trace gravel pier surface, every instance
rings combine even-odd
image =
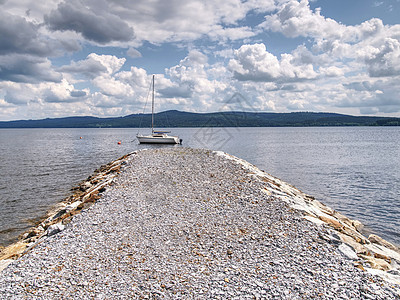
[[[41,239],[34,248],[12,263],[0,273],[0,299],[309,299],[400,299],[399,286],[385,281],[364,271],[352,260],[339,251],[340,241],[328,226],[315,224],[304,219],[302,212],[294,209],[277,197],[265,191],[265,182],[249,175],[249,169],[213,151],[176,147],[140,151],[129,156],[120,173],[95,204],[74,216],[61,232]]]

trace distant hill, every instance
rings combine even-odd
[[[235,112],[194,113],[171,110],[155,114],[155,123],[157,128],[174,127],[283,127],[299,127],[322,126],[400,126],[400,118],[356,116],[332,113],[301,112],[287,113],[269,113]],[[134,114],[123,117],[111,118],[83,117],[49,118],[38,120],[0,121],[0,128],[126,128],[151,127],[151,114]]]

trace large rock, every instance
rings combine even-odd
[[[389,242],[374,234],[370,234],[372,235],[369,235],[368,240],[373,243],[383,246],[387,248],[395,251],[399,251],[399,249],[395,246]]]
[[[59,232],[65,229],[65,225],[61,224],[62,223],[58,223],[56,224],[50,225],[47,230],[47,236],[51,236],[58,233]]]
[[[7,247],[2,250],[0,254],[0,261],[3,260],[19,257],[24,251],[27,247],[27,243],[23,242],[24,241],[20,241]]]
[[[377,258],[371,256],[361,255],[362,254],[358,255],[362,258],[374,269],[385,271],[387,271],[391,269],[390,265],[387,261],[383,259]]]
[[[344,254],[344,255],[350,259],[355,260],[359,260],[359,258],[357,254],[356,253],[353,248],[346,244],[342,243],[338,248],[340,252]]]

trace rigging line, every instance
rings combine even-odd
[[[148,93],[147,95],[145,104],[143,109],[142,116],[141,116],[138,130],[137,135],[138,135],[141,128],[141,126],[144,115],[145,110],[148,102],[152,87],[152,83],[150,83]]]
[[[170,128],[171,127],[170,124],[168,117],[168,113],[166,112],[165,111],[165,116],[167,128],[168,126]]]

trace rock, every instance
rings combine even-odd
[[[32,237],[37,236],[43,233],[44,230],[40,230],[39,228],[33,228],[33,229],[29,231],[25,239],[31,238]]]
[[[326,224],[325,222],[320,219],[308,214],[309,215],[305,215],[304,218],[305,219],[318,225]]]
[[[387,272],[369,268],[364,272],[360,271],[367,264],[355,255],[356,247],[371,247],[370,253],[386,254],[393,251],[377,244],[359,245],[352,237],[329,228],[325,225],[318,226],[303,219],[304,213],[293,208],[293,203],[310,212],[310,221],[328,224],[315,216],[324,216],[330,225],[342,230],[347,227],[357,233],[356,229],[327,214],[331,209],[319,210],[311,198],[267,174],[262,175],[277,183],[273,186],[253,175],[261,173],[255,167],[233,158],[222,157],[214,152],[180,147],[144,150],[127,164],[112,183],[110,174],[80,197],[76,209],[62,216],[77,214],[93,191],[107,185],[107,192],[92,207],[73,217],[70,225],[60,234],[38,240],[29,246],[21,258],[7,267],[0,276],[0,299],[44,298],[63,299],[73,294],[75,298],[90,299],[131,298],[150,299],[185,299],[195,297],[201,299],[267,299],[271,298],[282,299],[322,298],[331,299],[358,299],[368,293],[375,299],[396,299],[396,288],[375,275]],[[53,225],[48,222],[43,224],[49,235],[60,230],[59,218]],[[341,245],[337,235],[342,235],[355,246]],[[372,262],[378,266],[382,259],[369,256]],[[395,269],[396,258],[388,254],[392,259],[391,267]],[[266,186],[272,191],[268,195],[262,191]]]
[[[346,244],[353,248],[357,254],[371,255],[370,251],[363,245],[358,242],[353,238],[343,233],[339,233],[340,239]]]
[[[350,227],[346,226],[344,226],[341,231],[343,233],[351,237],[356,241],[361,244],[369,244],[370,242],[361,234],[355,230]]]
[[[331,234],[325,234],[321,232],[318,233],[318,234],[320,238],[332,244],[338,245],[341,244],[341,239],[339,235],[335,233],[332,232]]]
[[[361,222],[357,220],[353,220],[352,224],[355,229],[359,232],[361,233],[362,229],[363,231],[364,226]]]
[[[340,252],[344,254],[344,255],[350,259],[354,260],[358,260],[359,258],[353,248],[346,244],[342,243],[338,248]]]
[[[390,264],[386,261],[382,259],[376,258],[371,256],[361,255],[360,253],[360,257],[363,258],[366,262],[370,264],[371,268],[384,271],[387,271],[391,269]]]
[[[382,259],[386,261],[390,264],[391,263],[391,259],[387,256],[379,253],[374,253],[374,257],[377,258]]]
[[[339,231],[343,229],[344,225],[343,225],[338,221],[332,218],[327,217],[323,216],[319,216],[319,219],[323,221],[329,225],[334,228],[334,229]]]
[[[6,259],[4,260],[0,260],[0,272],[5,269],[8,265],[14,261],[13,259]]]
[[[314,199],[312,199],[313,204],[317,206],[321,211],[329,215],[333,216],[335,212],[333,209],[323,204],[319,201]]]
[[[68,213],[69,212],[76,209],[82,202],[83,201],[76,201],[66,206],[65,209]]]
[[[395,246],[389,242],[378,236],[374,234],[370,234],[372,235],[369,235],[368,240],[373,243],[383,246],[387,248],[395,251],[399,251],[399,249]]]
[[[3,260],[19,257],[24,251],[27,247],[28,244],[22,241],[20,241],[7,247],[2,250],[0,256],[0,261]]]
[[[338,212],[335,211],[334,215],[332,216],[335,218],[341,222],[341,223],[346,225],[350,227],[352,226],[352,220],[351,220],[347,217]]]
[[[58,223],[56,224],[50,225],[47,230],[47,236],[51,236],[65,229],[65,225],[61,224],[62,223]]]

